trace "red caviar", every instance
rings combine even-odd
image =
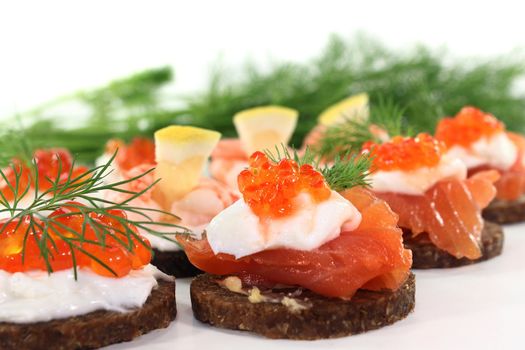
[[[21,194],[25,191],[28,185],[32,188],[38,187],[39,191],[45,191],[53,187],[58,178],[58,183],[64,183],[68,177],[74,179],[87,171],[87,168],[82,166],[76,167],[72,170],[73,163],[71,154],[66,149],[57,148],[45,150],[42,149],[36,150],[33,156],[33,160],[36,164],[36,168],[37,174],[29,167],[17,159],[13,159],[13,166],[2,170],[6,178],[0,180],[0,190],[7,200],[13,200],[15,195],[11,186],[15,186],[17,177],[19,178],[18,183],[18,193]]]
[[[415,170],[422,167],[432,167],[438,165],[445,150],[445,145],[426,133],[421,133],[414,137],[404,137],[398,136],[394,137],[389,141],[381,144],[377,144],[371,141],[364,144],[362,148],[362,152],[370,153],[373,159],[373,168],[377,170],[390,171],[397,170],[406,171]]]
[[[18,176],[18,189],[19,193],[24,191],[32,181],[32,175],[30,169],[23,165],[21,161],[14,159],[12,165],[13,166],[2,169],[5,177],[6,178],[0,177],[0,190],[5,198],[9,201],[13,200],[15,196],[13,189],[11,188],[16,182]]]
[[[98,235],[91,225],[84,225],[84,215],[80,212],[83,205],[75,202],[68,202],[48,216],[54,220],[48,227],[40,220],[33,217],[32,221],[27,217],[9,222],[7,218],[0,222],[0,269],[10,272],[22,272],[32,270],[46,270],[47,266],[45,260],[41,255],[39,244],[47,244],[48,260],[53,271],[68,269],[73,267],[73,253],[78,267],[89,268],[97,274],[112,277],[121,277],[127,275],[131,269],[138,269],[152,261],[149,240],[138,235],[131,235],[129,242],[125,225],[136,234],[136,228],[126,223],[119,221],[118,218],[126,218],[125,212],[118,210],[110,210],[104,214],[88,213],[90,220],[98,224]],[[110,232],[121,240],[121,243],[106,233],[102,232]],[[61,237],[78,238],[78,242],[74,240],[67,241]],[[128,243],[132,246],[131,252],[127,248]],[[48,234],[47,239],[43,234],[44,229]],[[25,252],[22,258],[22,253],[25,245]],[[30,227],[31,222],[37,224]]]
[[[72,166],[72,156],[66,149],[52,149],[46,150],[40,149],[35,151],[33,157],[37,167],[38,174],[39,188],[47,190],[52,184],[49,179],[55,179],[63,174],[66,175],[70,170]]]
[[[115,139],[108,142],[106,146],[106,152],[112,154],[118,150],[115,160],[121,169],[125,170],[129,170],[141,164],[155,164],[155,146],[153,141],[147,138],[136,137],[127,145],[121,140]]]
[[[504,124],[491,114],[482,111],[474,107],[467,106],[461,109],[454,118],[443,118],[437,125],[435,137],[445,143],[449,147],[456,145],[467,147],[476,141],[483,137],[489,137],[505,130]]]
[[[270,161],[264,153],[260,152],[255,152],[249,159],[249,168],[241,172],[238,177],[238,185],[245,201],[250,207],[254,213],[260,217],[269,217],[276,218],[289,215],[294,212],[295,206],[294,199],[299,193],[304,192],[309,193],[314,201],[319,202],[329,199],[331,191],[322,174],[314,169],[312,166],[307,164],[299,166],[294,160],[288,159],[283,159],[277,164]]]

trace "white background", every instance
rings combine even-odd
[[[415,42],[422,42],[437,48],[447,47],[455,56],[505,54],[517,47],[525,47],[524,5],[522,1],[373,1],[287,1],[283,0],[245,1],[109,1],[17,1],[0,2],[0,118],[27,109],[54,97],[87,87],[92,87],[145,68],[168,64],[173,65],[176,71],[175,92],[184,93],[197,90],[206,83],[211,64],[220,59],[229,65],[241,64],[248,57],[260,62],[285,59],[302,61],[314,56],[324,46],[330,33],[338,33],[349,37],[357,31],[362,30],[383,40],[392,47],[403,48]]]

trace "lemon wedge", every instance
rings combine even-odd
[[[202,172],[209,156],[221,137],[220,133],[215,131],[189,126],[182,126],[174,125],[158,130],[155,134],[155,154],[157,165],[155,171],[155,178],[160,179],[153,192],[153,197],[164,209],[169,210],[173,202],[191,191],[197,185]]]
[[[318,119],[319,124],[326,126],[329,126],[340,122],[347,118],[355,120],[366,120],[369,116],[369,99],[368,94],[364,93],[351,96],[325,109],[320,115]]]
[[[238,113],[232,118],[245,152],[249,155],[256,151],[262,151],[266,149],[274,149],[275,145],[279,146],[282,144],[287,145],[295,129],[299,113],[293,109],[277,106],[264,106],[245,110]]]

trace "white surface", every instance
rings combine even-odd
[[[270,340],[243,332],[221,330],[198,322],[192,316],[189,294],[189,279],[177,280],[177,298],[178,316],[168,329],[155,331],[132,342],[108,347],[107,350],[139,349],[158,350],[178,349],[191,350],[214,349],[245,349],[253,350],[274,348],[279,349],[328,349],[332,350],[371,349],[467,349],[524,349],[525,281],[525,224],[511,226],[505,227],[506,241],[503,255],[489,261],[471,266],[444,270],[416,271],[416,309],[408,318],[391,326],[359,335],[339,339],[315,341],[296,341]]]
[[[232,0],[153,1],[105,0],[78,1],[62,0],[19,0],[0,2],[0,118],[31,108],[50,99],[81,89],[105,84],[108,80],[127,75],[141,69],[167,64],[174,65],[176,75],[173,92],[180,94],[199,89],[207,83],[211,64],[219,59],[237,70],[247,57],[264,64],[279,59],[301,61],[318,54],[332,32],[349,36],[361,30],[378,37],[392,47],[404,47],[415,42],[423,42],[435,48],[447,46],[454,56],[506,54],[515,47],[525,47],[523,16],[525,7],[524,1],[509,0],[487,1],[478,0],[460,1],[455,0],[425,1],[416,0],[322,1],[288,1],[276,0],[254,1]]]

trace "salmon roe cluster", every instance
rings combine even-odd
[[[34,174],[34,170],[18,159],[13,159],[13,167],[8,167],[2,170],[6,178],[1,178],[0,183],[0,190],[7,200],[13,200],[15,196],[13,189],[17,182],[16,179],[18,176],[18,192],[22,194],[28,186],[34,189],[37,188],[41,192],[49,189],[54,186],[56,181],[63,183],[67,180],[71,172],[71,179],[76,178],[87,171],[86,167],[81,166],[73,168],[73,162],[71,154],[67,150],[58,148],[56,149],[41,150],[36,150],[33,156],[33,160],[36,164],[36,168],[37,174]]]
[[[432,167],[437,165],[440,161],[442,156],[445,151],[445,145],[427,133],[422,133],[414,137],[404,137],[398,136],[394,137],[389,141],[381,144],[377,144],[371,141],[364,144],[362,148],[363,153],[369,153],[373,160],[372,168],[376,170],[391,171],[397,170],[404,171],[415,170],[422,167]]]
[[[136,137],[127,145],[123,140],[114,139],[109,141],[106,146],[106,153],[113,154],[118,150],[115,160],[119,167],[124,170],[129,170],[141,164],[155,164],[155,146],[153,140],[146,138]]]
[[[271,162],[263,152],[255,152],[249,159],[249,168],[241,172],[238,177],[238,185],[245,201],[256,215],[263,218],[269,217],[276,218],[287,216],[293,213],[295,209],[294,202],[295,197],[302,192],[308,193],[315,202],[322,202],[330,197],[331,191],[322,174],[314,169],[311,165],[306,164],[299,166],[294,160],[284,159],[277,163]]]
[[[443,118],[437,125],[435,137],[439,140],[443,141],[449,147],[456,145],[467,147],[476,141],[483,137],[489,137],[505,130],[504,124],[491,114],[482,111],[474,107],[467,106],[462,108],[454,118]]]
[[[48,237],[45,241],[49,253],[48,260],[53,271],[73,268],[73,253],[75,258],[77,266],[90,269],[97,274],[108,277],[122,277],[126,275],[133,269],[138,269],[149,263],[151,259],[150,244],[148,240],[140,236],[131,236],[132,248],[131,252],[113,237],[102,232],[110,232],[124,242],[128,242],[123,223],[114,217],[126,218],[125,212],[118,210],[108,210],[107,214],[93,213],[85,214],[98,225],[99,237],[95,232],[92,225],[84,225],[84,215],[80,213],[78,207],[84,205],[74,202],[68,202],[48,216],[50,220],[47,227],[41,219],[25,217],[19,220],[8,221],[8,219],[0,220],[0,269],[11,273],[35,270],[47,270],[46,260],[42,257],[38,241],[43,244],[43,230],[47,231]],[[136,233],[136,227],[128,225],[129,229]],[[102,239],[106,240],[104,246],[97,244]],[[108,266],[113,272],[108,269],[99,262]],[[24,257],[21,256],[25,245]],[[64,238],[74,238],[69,240]],[[83,225],[84,231],[82,236]],[[81,237],[80,241],[76,240]]]

